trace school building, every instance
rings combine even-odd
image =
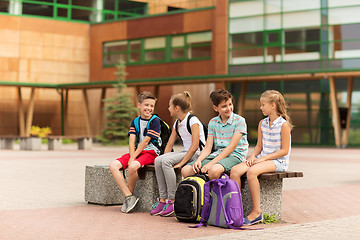
[[[234,96],[235,112],[245,117],[248,125],[248,138],[250,142],[256,142],[258,123],[263,117],[259,108],[259,96],[265,89],[276,89],[283,93],[290,107],[290,113],[295,127],[292,133],[292,142],[296,144],[342,146],[360,146],[360,14],[360,0],[131,0],[1,0],[0,8],[0,135],[29,135],[30,125],[51,126],[54,135],[98,135],[104,125],[103,99],[114,94],[115,66],[121,58],[126,62],[128,91],[135,95],[144,90],[151,90],[158,96],[157,113],[168,122],[172,122],[167,110],[170,96],[188,89],[193,96],[194,112],[205,123],[214,115],[208,93],[217,88],[227,88]]]

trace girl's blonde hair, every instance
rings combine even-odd
[[[172,96],[170,100],[172,104],[176,107],[177,106],[179,106],[183,112],[187,112],[191,111],[191,96],[189,92],[187,91],[182,92],[184,93],[180,93]]]
[[[275,103],[277,112],[277,114],[283,117],[289,124],[291,129],[293,128],[292,122],[288,114],[287,113],[287,105],[283,96],[281,93],[275,90],[266,90],[261,96],[261,98],[265,98],[269,103]]]

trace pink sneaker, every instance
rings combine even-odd
[[[172,216],[174,213],[174,202],[170,200],[166,200],[166,204],[163,209],[163,211],[159,214],[164,217]]]
[[[152,209],[150,213],[152,215],[158,215],[162,212],[165,205],[165,202],[160,202],[159,198],[158,198],[156,203],[154,204],[153,205],[151,209]]]

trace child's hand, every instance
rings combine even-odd
[[[174,164],[174,169],[181,168],[182,168],[184,164],[180,163],[179,163],[175,165]]]
[[[130,165],[134,160],[133,156],[132,158],[131,156],[128,162],[128,166],[130,166]]]
[[[249,167],[251,167],[254,163],[255,159],[256,160],[255,156],[250,156],[245,162],[245,164]]]
[[[209,162],[210,163],[205,164],[201,169],[202,174],[203,173],[207,173],[208,171],[214,164]]]
[[[194,164],[193,163],[193,168],[194,172],[198,173],[199,172],[201,171],[201,161],[196,160]]]

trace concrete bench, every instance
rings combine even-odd
[[[266,173],[259,175],[260,189],[261,196],[260,197],[260,204],[262,212],[270,215],[275,214],[277,219],[281,219],[282,215],[282,195],[283,179],[288,178],[292,178],[303,177],[303,172],[297,172],[285,171],[287,172],[282,172]],[[251,213],[252,208],[252,204],[251,197],[248,186],[246,176],[241,177],[241,190],[243,203],[244,215],[246,216]]]
[[[12,150],[14,149],[14,145],[15,141],[19,139],[21,137],[13,135],[12,135],[9,135],[5,136],[0,136],[0,149],[7,149]]]
[[[48,150],[61,150],[62,146],[62,139],[65,139],[63,138],[69,139],[76,140],[78,145],[78,149],[81,150],[90,150],[92,147],[92,137],[86,136],[49,136],[47,137],[48,143]]]
[[[124,200],[124,196],[114,180],[108,166],[98,166],[87,166],[85,176],[85,202],[107,205],[111,205],[122,204]],[[269,173],[261,174],[259,177],[261,196],[261,208],[264,213],[275,214],[277,219],[281,219],[282,215],[282,194],[283,178],[290,178],[303,177],[303,172],[288,172],[274,173]],[[159,196],[158,186],[157,184],[154,165],[148,165],[139,171],[139,177],[134,191],[134,195],[141,198],[140,199],[134,211],[148,212],[151,206]],[[245,175],[241,180],[241,189],[243,201],[244,215],[248,215],[251,211],[252,207],[251,197]],[[180,169],[176,170],[177,184],[182,180]],[[124,176],[128,177],[127,169]]]
[[[120,189],[113,178],[108,166],[106,165],[97,165],[93,166],[86,166],[85,179],[85,202],[106,205],[111,205],[122,204],[124,200],[124,196]],[[149,212],[152,205],[159,196],[158,186],[155,174],[155,169],[154,165],[148,165],[139,170],[139,177],[134,191],[134,195],[140,198],[134,210],[140,212]],[[176,172],[177,184],[183,179],[179,168]],[[125,178],[128,179],[128,171],[125,169]]]

